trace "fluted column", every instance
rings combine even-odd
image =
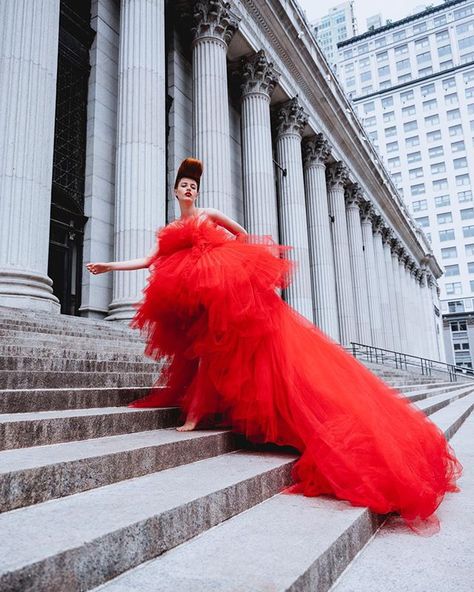
[[[381,307],[380,285],[377,276],[377,268],[375,259],[373,233],[372,227],[373,211],[371,204],[365,201],[362,208],[362,216],[361,223],[364,252],[365,269],[366,281],[368,289],[368,298],[371,334],[371,344],[380,347],[384,347],[383,330],[383,323]]]
[[[271,235],[275,241],[279,242],[278,221],[278,215],[272,149],[270,105],[270,98],[279,77],[272,64],[267,59],[263,50],[244,61],[242,69],[242,112],[241,116],[242,136],[242,154],[245,225],[248,232],[259,235]]]
[[[391,314],[389,318],[392,328],[393,349],[396,351],[401,351],[401,344],[397,304],[395,294],[395,280],[393,270],[390,242],[393,236],[393,234],[390,228],[384,229],[382,237],[383,241],[383,246],[387,276],[387,285]]]
[[[405,314],[402,297],[402,291],[403,287],[401,283],[400,276],[399,253],[401,245],[400,241],[396,238],[392,238],[390,242],[391,250],[391,257],[394,281],[394,287],[395,303],[397,310],[397,314],[399,335],[400,351],[405,353],[407,350],[407,334]]]
[[[281,167],[286,169],[286,175],[279,173],[280,211],[281,243],[293,246],[289,256],[297,262],[296,272],[292,283],[285,292],[285,296],[289,304],[308,319],[313,321],[313,305],[312,300],[308,235],[301,144],[302,133],[308,117],[295,98],[282,105],[276,115],[276,122],[277,133],[276,148],[277,160]]]
[[[370,317],[368,299],[368,293],[365,266],[361,223],[360,208],[362,204],[362,192],[359,184],[354,184],[348,190],[346,194],[346,210],[349,246],[349,252],[352,282],[354,298],[356,320],[359,336],[359,341],[363,344],[371,344]]]
[[[52,292],[52,282],[48,275],[49,236],[55,115],[60,0],[45,0],[41,2],[30,2],[26,0],[0,2],[0,139],[0,305],[59,313],[59,302]]]
[[[334,254],[336,285],[336,291],[337,295],[341,344],[347,345],[352,341],[359,342],[359,335],[356,322],[354,298],[352,283],[352,278],[350,262],[347,224],[345,208],[344,187],[347,182],[347,170],[343,163],[339,162],[330,166],[327,170],[329,213],[333,221],[332,228],[332,241]]]
[[[418,295],[418,268],[416,262],[414,262],[410,270],[411,287],[412,299],[413,317],[417,320],[417,326],[420,318],[419,302]],[[419,331],[414,332],[414,341],[415,355],[422,357],[423,355],[422,337],[421,333],[423,332]]]
[[[142,257],[149,252],[155,241],[155,230],[165,224],[166,202],[166,124],[164,18],[164,1],[152,2],[145,0],[121,0],[120,31],[116,167],[116,187],[114,259],[125,260]],[[146,279],[146,269],[130,273],[114,272],[113,299],[107,320],[128,320],[134,315],[133,303],[139,301]]]
[[[378,272],[378,278],[381,300],[381,305],[383,324],[383,336],[384,348],[391,350],[395,349],[394,348],[391,320],[391,311],[388,288],[387,269],[386,271],[385,258],[382,237],[382,232],[384,227],[383,220],[377,215],[374,226],[374,235],[373,233],[375,260]]]
[[[440,310],[439,295],[439,289],[437,285],[436,281],[433,275],[430,275],[429,278],[428,283],[432,306],[432,317],[434,325],[433,335],[434,351],[434,359],[442,361],[446,360],[445,359],[445,354],[441,331],[439,335],[437,330],[438,324],[435,314],[434,309],[435,305]]]
[[[411,267],[413,263],[412,259],[407,255],[404,262],[404,279],[405,283],[404,296],[404,304],[406,311],[407,325],[410,329],[417,325],[413,310],[412,294],[411,289]],[[416,356],[416,339],[413,330],[410,330],[408,336],[408,353]]]
[[[310,253],[311,275],[314,299],[314,317],[316,325],[324,332],[336,341],[340,340],[335,279],[334,256],[331,243],[331,234],[326,181],[326,162],[330,152],[330,146],[321,133],[306,141],[303,145],[304,175],[307,204],[308,226]]]
[[[431,359],[436,359],[436,352],[435,333],[436,327],[434,317],[434,311],[429,283],[432,282],[431,274],[428,269],[425,269],[423,274],[421,287],[426,319],[427,335],[428,357]]]
[[[201,191],[200,203],[204,206],[214,207],[229,215],[233,215],[231,183],[229,107],[226,58],[228,46],[238,26],[238,20],[229,9],[229,3],[222,0],[204,0],[194,3],[194,19],[195,23],[192,58],[193,80],[193,134],[194,152],[197,157],[203,160],[205,169]]]

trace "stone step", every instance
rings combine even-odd
[[[1,338],[2,350],[6,347],[20,348],[20,355],[22,348],[32,348],[38,351],[45,349],[55,352],[59,349],[84,352],[86,358],[88,357],[88,353],[127,354],[139,355],[143,353],[146,346],[144,342],[131,342],[123,341],[113,342],[94,338],[61,336],[60,338],[56,336],[46,339],[36,335],[29,338]]]
[[[427,390],[435,389],[443,387],[450,388],[458,388],[459,384],[455,382],[439,381],[434,382],[424,383],[417,383],[401,385],[397,382],[393,382],[393,388],[398,389],[403,388],[404,393],[411,392],[415,393],[420,392]]]
[[[471,416],[453,438],[451,442],[457,456],[464,467],[464,473],[459,482],[460,492],[446,497],[438,511],[440,522],[440,531],[434,536],[423,538],[420,545],[419,537],[415,537],[402,525],[397,517],[390,517],[378,533],[342,575],[334,587],[332,592],[353,592],[359,590],[366,592],[398,592],[402,590],[413,592],[443,592],[447,590],[455,590],[459,592],[470,592],[473,588],[473,571],[472,550],[469,538],[474,529],[474,416]]]
[[[7,345],[3,342],[0,348],[0,357],[30,357],[47,358],[84,359],[94,361],[143,362],[147,361],[151,363],[156,363],[144,354],[144,344],[140,344],[140,347],[132,349],[128,348],[105,348],[97,350],[85,350],[77,348],[59,346],[57,343],[49,347],[31,347],[31,345]]]
[[[433,413],[430,418],[445,434],[448,439],[450,440],[474,410],[474,401],[472,396],[459,399],[451,403],[447,406]]]
[[[103,486],[226,453],[237,449],[240,439],[230,431],[200,431],[181,433],[173,429],[161,429],[57,444],[10,450],[0,452],[0,512],[7,511]]]
[[[384,519],[363,508],[356,508],[347,503],[327,497],[313,498],[280,494],[242,513],[152,560],[94,589],[93,592],[126,592],[152,590],[158,592],[186,592],[193,590],[220,592],[236,591],[247,592],[270,590],[274,592],[327,592],[344,570],[371,539]],[[437,417],[448,430],[454,419],[447,419],[447,412],[451,405],[438,412]],[[406,586],[405,590],[444,590],[446,583],[443,579],[443,586],[436,588],[428,586],[422,589]],[[363,581],[361,586],[348,588],[346,592],[358,592],[366,589]],[[413,544],[423,550],[419,537],[411,533]],[[410,571],[410,582],[418,578],[419,570]],[[377,573],[374,577],[379,584],[383,576],[381,570],[375,569]],[[406,545],[408,541],[406,533],[401,545]],[[387,590],[381,584],[373,590]],[[398,553],[398,545],[390,551]],[[461,399],[452,405],[465,401]]]
[[[140,341],[139,332],[130,330],[130,333],[106,334],[105,332],[103,335],[92,331],[85,331],[81,329],[73,330],[65,330],[49,328],[41,331],[37,331],[33,328],[30,330],[0,329],[0,337],[3,341],[4,338],[43,338],[50,339],[54,337],[61,340],[69,338],[90,338],[99,339],[111,343],[120,342],[135,343]]]
[[[430,398],[415,402],[414,405],[417,407],[427,415],[431,415],[444,407],[445,407],[457,400],[466,397],[473,401],[473,388],[469,386],[449,393],[440,394]]]
[[[0,328],[5,328],[26,329],[35,328],[39,329],[52,327],[58,329],[82,329],[92,331],[110,333],[124,333],[132,331],[128,322],[120,323],[110,322],[80,317],[73,317],[66,315],[61,315],[42,317],[34,313],[27,316],[15,314],[10,316],[5,316],[0,310]]]
[[[276,494],[290,482],[290,472],[294,457],[286,454],[267,453],[235,452],[169,469],[6,513],[0,515],[0,529],[3,535],[0,539],[0,589],[4,592],[18,591],[27,592],[56,591],[73,592],[90,589],[133,567],[156,556]]]
[[[19,373],[15,371],[0,370],[0,383],[3,389],[22,389],[78,387],[78,388],[97,387],[151,386],[159,375],[159,365],[156,365],[154,371],[142,372],[43,372],[40,371]]]
[[[147,360],[144,359],[138,362],[124,361],[97,360],[81,359],[71,359],[59,357],[39,357],[17,356],[0,356],[0,371],[5,370],[25,373],[38,372],[114,372],[142,372],[155,371],[156,365],[151,359]]]
[[[474,384],[472,387],[455,383],[447,383],[446,385],[433,387],[434,388],[425,388],[413,390],[408,390],[404,389],[404,394],[409,398],[411,402],[415,402],[435,396],[444,393],[456,392],[460,389],[467,388],[467,389],[472,388],[474,391]]]
[[[46,445],[62,442],[68,442],[112,435],[137,432],[169,427],[177,425],[180,412],[175,408],[164,408],[138,409],[122,407],[110,407],[110,408],[49,411],[30,413],[4,414],[0,415],[0,450],[4,450]]]
[[[135,339],[138,334],[132,327],[128,327],[121,330],[113,330],[110,326],[106,328],[94,325],[80,326],[60,325],[56,325],[48,323],[36,323],[10,322],[0,319],[0,332],[7,332],[11,331],[25,334],[27,336],[31,335],[35,333],[40,334],[44,333],[48,334],[71,335],[91,335],[98,338],[123,339]]]
[[[149,393],[151,387],[123,387],[117,388],[111,387],[93,388],[95,387],[81,388],[12,389],[6,389],[0,390],[0,413],[17,413],[39,411],[98,407],[125,406],[132,401],[143,397]],[[449,383],[441,386],[437,382],[437,389],[418,389],[411,391],[401,387],[401,392],[405,394],[413,401],[422,399],[434,394],[457,389],[459,385]],[[155,361],[155,368],[160,369]]]
[[[29,412],[104,407],[115,407],[126,406],[131,402],[147,395],[150,391],[150,386],[145,387],[122,387],[116,388],[112,387],[94,388],[96,387],[81,388],[33,389],[20,389],[0,390],[0,413],[25,413]]]

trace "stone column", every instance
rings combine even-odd
[[[48,276],[49,238],[56,94],[59,18],[60,0],[45,0],[41,3],[24,0],[0,2],[0,138],[0,305],[59,313],[59,302],[52,292],[52,281]]]
[[[408,335],[408,354],[417,355],[416,351],[415,336],[412,329],[416,324],[416,320],[413,311],[413,305],[411,287],[411,268],[414,262],[409,255],[406,255],[404,263],[404,277],[405,281],[404,298],[404,303],[406,311],[407,325],[410,329]]]
[[[400,304],[401,313],[403,321],[402,335],[405,334],[405,340],[402,344],[402,350],[405,354],[410,352],[411,327],[410,322],[409,312],[407,304],[407,292],[405,267],[405,263],[407,255],[406,251],[403,246],[400,246],[398,252],[398,273],[400,288],[400,295],[401,293]]]
[[[314,316],[316,325],[324,332],[336,341],[340,340],[335,279],[334,256],[331,243],[331,234],[326,181],[326,162],[330,152],[329,144],[322,134],[319,134],[304,142],[303,147],[305,187],[306,191],[311,272],[314,300]]]
[[[430,271],[426,268],[422,270],[421,289],[421,295],[423,303],[423,307],[425,314],[427,357],[430,359],[436,359],[435,336],[435,323],[434,319],[433,306],[429,284],[430,280]]]
[[[349,345],[351,341],[359,342],[359,335],[356,323],[354,297],[352,285],[352,277],[349,250],[349,244],[345,206],[344,187],[348,179],[346,167],[340,161],[327,168],[329,212],[333,221],[332,228],[332,241],[334,253],[336,285],[338,304],[340,332],[340,341],[342,345]]]
[[[377,267],[375,259],[373,233],[372,223],[374,212],[370,202],[364,202],[362,209],[362,217],[361,222],[364,252],[365,270],[366,280],[368,291],[368,298],[371,334],[371,344],[382,348],[384,344],[383,333],[383,323],[381,307],[380,285],[377,276]]]
[[[381,300],[381,305],[383,324],[383,341],[385,349],[393,350],[394,348],[391,320],[391,311],[388,287],[388,282],[384,251],[382,239],[382,234],[384,227],[383,219],[377,214],[374,223],[374,232],[373,236],[375,257],[378,274],[378,278]]]
[[[286,170],[286,175],[279,173],[281,243],[294,247],[290,252],[290,257],[297,262],[293,282],[285,292],[285,296],[289,304],[309,320],[313,321],[313,304],[312,299],[308,235],[301,144],[302,131],[307,122],[308,116],[299,104],[297,99],[293,98],[281,106],[277,112],[276,121],[277,136],[276,145],[277,160],[281,167]]]
[[[367,345],[371,344],[370,316],[368,301],[368,293],[365,266],[363,241],[362,234],[360,210],[362,203],[362,190],[358,184],[353,184],[346,193],[346,210],[348,234],[350,264],[354,298],[356,320],[359,336],[359,341],[363,344]]]
[[[203,0],[195,3],[193,16],[195,21],[192,57],[193,85],[193,134],[194,154],[204,162],[204,173],[200,199],[201,205],[217,208],[228,215],[233,215],[231,183],[229,107],[226,57],[229,43],[238,27],[238,20],[229,9],[229,3],[222,0]]]
[[[410,272],[411,286],[412,300],[413,318],[417,320],[415,326],[419,327],[420,319],[420,311],[418,293],[418,268],[416,262],[413,262]],[[418,330],[414,332],[414,343],[415,355],[423,358],[424,351],[422,339],[422,331]]]
[[[116,189],[114,258],[119,261],[144,257],[154,246],[156,229],[165,224],[166,204],[166,99],[164,28],[164,1],[152,2],[145,0],[122,0],[120,17],[118,105],[116,163]],[[139,300],[146,281],[147,269],[134,272],[114,272],[113,298],[107,320],[129,320],[134,314],[133,304]]]
[[[395,280],[393,272],[392,260],[390,242],[393,236],[391,229],[385,228],[382,235],[382,239],[387,277],[387,285],[389,301],[391,313],[389,321],[390,321],[392,327],[393,349],[396,351],[401,351],[401,344],[397,304],[395,294]]]
[[[263,50],[244,61],[242,68],[242,146],[243,184],[245,219],[245,225],[248,232],[252,234],[263,235],[271,235],[275,242],[279,242],[278,221],[278,215],[272,148],[270,105],[270,98],[279,77],[272,64],[267,59]]]
[[[403,306],[402,293],[403,286],[401,284],[400,276],[399,253],[401,246],[400,240],[393,238],[390,241],[392,266],[394,281],[394,288],[395,302],[397,310],[397,314],[399,334],[400,352],[406,352],[407,348],[407,332],[406,327],[405,314]]]

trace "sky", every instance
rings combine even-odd
[[[388,18],[394,21],[410,15],[417,6],[423,5],[427,6],[431,4],[436,5],[441,4],[440,0],[425,0],[424,2],[420,0],[398,0],[395,2],[386,4],[375,0],[354,0],[354,10],[357,21],[359,34],[363,33],[367,30],[366,19],[378,13],[382,13],[382,19],[383,25]],[[326,14],[328,10],[342,2],[337,0],[298,0],[300,5],[306,13],[307,18],[310,22]]]

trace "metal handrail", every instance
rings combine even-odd
[[[474,371],[466,372],[466,368],[459,366],[406,353],[355,342],[350,342],[350,347],[352,354],[355,358],[359,357],[373,363],[387,364],[394,361],[395,368],[404,370],[419,369],[422,375],[432,376],[433,372],[439,372],[448,375],[450,382],[457,382],[460,374],[464,377],[474,380]]]

